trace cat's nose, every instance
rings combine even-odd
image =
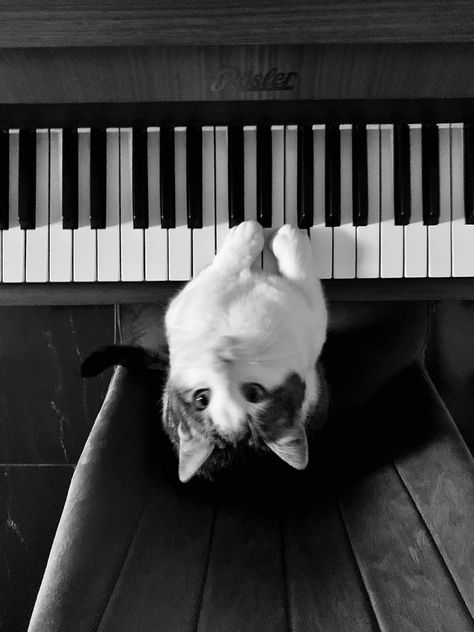
[[[250,429],[247,421],[246,416],[243,416],[237,420],[234,419],[232,426],[227,425],[223,433],[225,440],[235,445],[237,443],[243,440],[250,433]]]
[[[213,424],[218,434],[229,442],[236,443],[245,435],[248,429],[247,412],[237,397],[233,397],[229,394],[225,394],[228,396],[222,398],[216,397],[211,401],[210,414]]]

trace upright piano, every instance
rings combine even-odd
[[[231,226],[245,219],[256,218],[268,232],[289,221],[308,231],[329,298],[473,298],[474,287],[474,6],[465,0],[439,1],[304,3],[294,7],[280,1],[223,3],[213,0],[183,4],[138,2],[128,10],[120,2],[76,4],[69,0],[61,5],[35,2],[16,8],[4,3],[0,35],[0,304],[151,302],[192,277],[211,262]]]

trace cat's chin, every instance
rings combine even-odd
[[[269,472],[275,469],[289,468],[289,466],[283,463],[264,445],[249,445],[247,441],[242,441],[234,445],[228,444],[221,447],[216,446],[209,457],[196,473],[196,477],[214,482],[223,480],[234,479],[242,480],[247,477],[254,477],[264,472],[268,475]]]

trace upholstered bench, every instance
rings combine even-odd
[[[310,449],[310,466],[303,472],[294,471],[275,459],[275,466],[256,475],[212,483],[195,480],[183,485],[178,481],[176,460],[159,425],[159,384],[146,384],[122,368],[116,370],[104,403],[76,469],[31,621],[30,632],[194,632],[298,632],[321,631],[465,632],[474,630],[474,468],[471,456],[423,367],[423,352],[430,319],[424,303],[339,304],[331,306],[331,332],[323,355],[331,395],[329,419]],[[123,315],[123,335],[141,340],[140,314]]]

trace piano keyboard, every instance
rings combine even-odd
[[[365,125],[241,126],[146,128],[4,130],[0,132],[0,279],[2,283],[30,283],[188,280],[211,262],[231,226],[253,217],[270,231],[285,223],[295,223],[309,232],[322,279],[430,277],[474,277],[474,127],[469,124],[398,124]]]

